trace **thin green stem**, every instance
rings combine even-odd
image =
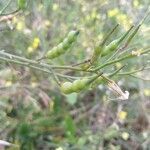
[[[147,68],[144,67],[140,69],[127,72],[118,73],[117,75],[130,75],[138,72],[142,72],[141,71],[150,69],[150,67],[145,67]]]
[[[79,68],[76,68],[68,66],[59,66],[49,65],[44,63],[40,63],[37,61],[32,60],[22,57],[7,53],[3,51],[0,51],[0,61],[5,62],[13,63],[16,64],[27,67],[37,70],[50,74],[52,74],[55,80],[59,85],[60,83],[60,82],[57,76],[62,77],[60,78],[73,79],[77,79],[82,77],[77,77],[73,76],[65,75],[55,72],[54,71],[53,69],[64,69],[64,70],[68,69],[78,71],[83,71]]]
[[[6,58],[0,56],[0,62],[2,59],[3,62],[7,62],[17,64],[23,66],[24,66],[38,70],[48,73],[53,73],[51,72],[47,69],[38,67],[28,63],[19,61],[18,60],[14,60]]]
[[[125,65],[116,70],[112,73],[107,76],[111,77],[115,75],[118,74],[118,73],[121,69],[125,67]]]
[[[111,65],[118,62],[128,59],[135,57],[137,57],[137,55],[134,55],[131,53],[123,57],[119,58],[115,60],[113,60],[103,64],[104,65],[99,66],[96,68],[90,71],[98,71],[98,70],[110,65]],[[150,52],[150,49],[146,50],[145,50],[140,53],[140,55],[142,55],[146,53]]]
[[[54,79],[59,86],[61,85],[60,81],[58,77],[54,71],[53,70],[52,68],[51,70],[52,74]]]
[[[104,45],[108,39],[112,34],[113,32],[114,34],[114,31],[118,28],[119,24],[118,24],[114,26],[111,30],[106,36],[105,38],[104,36],[104,40],[103,40],[101,44],[100,42],[100,45]]]
[[[107,62],[113,59],[118,53],[118,52],[123,50],[129,45],[126,44],[120,48],[118,48],[114,54],[113,53],[111,57],[110,55],[110,58],[107,59]],[[125,35],[121,38],[120,39],[121,42],[125,37],[126,39],[126,37],[130,32],[133,28],[135,26],[131,26],[130,29],[125,33],[127,34],[123,34]],[[120,43],[120,42],[119,41],[119,43]]]
[[[77,71],[90,72],[94,73],[92,72],[94,71],[88,70],[84,70],[80,68],[77,68],[69,66],[50,66],[54,69],[60,69],[65,70],[65,69]]]
[[[42,67],[49,69],[56,69],[65,70],[65,69],[77,71],[91,72],[93,71],[88,70],[90,71],[86,70],[84,70],[80,68],[69,66],[62,66],[52,65],[48,65],[48,64],[33,60],[22,57],[16,55],[10,54],[6,52],[2,51],[0,51],[0,56],[3,57],[7,57],[12,63],[13,58],[15,60],[20,60],[18,61],[24,62],[28,64],[30,64]]]
[[[15,60],[8,59],[0,56],[0,61],[5,62],[7,62],[17,64],[23,66],[24,66],[37,70],[50,74],[52,74],[52,72],[50,70],[43,68],[38,67],[27,63]],[[67,78],[73,79],[77,79],[82,77],[77,77],[73,76],[65,75],[59,73],[55,73],[56,75],[62,78],[64,78],[69,79]]]
[[[4,6],[0,12],[0,14],[1,16],[3,12],[7,9],[10,4],[12,0],[9,0],[5,6]]]
[[[148,11],[145,15],[143,19],[142,19],[138,25],[131,34],[127,40],[124,46],[125,47],[127,47],[131,42],[131,41],[135,36],[138,31],[145,20],[148,16],[150,12]]]
[[[130,74],[130,76],[135,78],[140,79],[144,81],[150,81],[150,79],[147,79],[140,77]]]
[[[0,16],[6,16],[18,13],[20,10],[21,9],[17,9],[17,10],[4,14],[0,14]]]

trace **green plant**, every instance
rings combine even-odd
[[[23,10],[24,9],[26,8],[27,4],[27,0],[18,0],[18,5],[19,9]]]
[[[98,77],[102,75],[102,73],[101,73],[97,75],[96,75],[93,77],[89,79],[86,77],[85,77],[82,79],[75,80],[73,83],[69,82],[66,82],[61,85],[61,91],[65,94],[69,94],[75,92],[79,92],[83,90],[84,89],[88,88],[91,83],[95,81]]]
[[[143,29],[146,29],[146,20],[143,27],[141,24],[134,26],[131,31],[132,24],[126,24],[125,29],[123,28],[122,23],[118,18],[126,20],[125,18],[124,11],[119,10],[117,18],[113,17],[106,20],[106,13],[100,6],[97,0],[92,3],[83,0],[59,3],[48,0],[40,1],[35,1],[29,0],[28,10],[23,7],[15,12],[11,10],[18,9],[18,3],[7,1],[7,7],[2,7],[0,15],[0,23],[12,26],[14,30],[1,32],[1,43],[0,60],[1,64],[0,79],[0,123],[1,138],[17,145],[21,149],[74,149],[98,149],[102,147],[105,149],[121,149],[124,144],[128,146],[131,143],[140,143],[144,148],[146,144],[145,140],[146,134],[142,132],[135,136],[136,132],[130,130],[133,126],[131,122],[136,118],[138,112],[144,111],[136,111],[136,107],[140,102],[146,107],[138,94],[143,91],[148,95],[148,90],[143,88],[138,90],[139,81],[127,77],[141,78],[143,80],[148,80],[146,72],[149,68],[148,59],[150,51],[148,37]],[[72,31],[72,28],[79,29],[80,33],[79,40],[76,40],[78,31]],[[116,9],[109,8],[101,1],[107,10],[112,10],[114,16]],[[122,129],[128,137],[121,138]],[[68,35],[59,43],[60,39],[70,30]],[[126,101],[126,106],[122,100],[128,100],[129,93],[131,94],[129,101]],[[108,100],[116,100],[114,103]],[[134,148],[129,146],[128,150]],[[119,113],[125,116],[120,117]],[[136,37],[131,41],[136,33]],[[122,43],[117,43],[122,39]],[[5,12],[14,12],[7,14]],[[50,58],[45,56],[49,54]],[[122,90],[120,89],[128,90],[129,92]],[[42,55],[44,59],[40,59]],[[109,4],[111,2],[105,1]],[[71,47],[74,42],[75,45]]]
[[[49,59],[53,59],[63,54],[69,49],[73,42],[75,42],[77,37],[79,33],[79,31],[73,31],[73,30],[69,32],[67,36],[66,38],[65,36],[65,38],[61,43],[50,50],[46,53],[45,58]]]

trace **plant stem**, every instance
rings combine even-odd
[[[103,40],[101,44],[100,42],[100,45],[104,45],[108,39],[112,34],[113,32],[114,34],[114,31],[118,28],[119,24],[118,24],[114,26],[111,30],[106,36],[105,38],[104,36],[104,40]]]
[[[8,62],[17,63],[16,61],[19,60],[19,63],[22,63],[19,65],[26,65],[26,66],[30,64],[35,65],[42,68],[43,67],[49,69],[58,69],[65,70],[65,69],[77,71],[91,72],[93,71],[88,70],[90,71],[84,71],[83,69],[75,67],[67,66],[62,66],[52,65],[48,65],[48,64],[33,60],[22,57],[15,55],[2,51],[0,51],[0,53],[1,59],[6,58],[7,58],[7,60]]]
[[[4,6],[0,12],[0,14],[1,16],[3,12],[7,9],[10,4],[12,0],[9,0],[5,6]]]
[[[24,66],[37,70],[50,74],[52,74],[52,72],[50,70],[43,68],[38,67],[27,63],[15,60],[11,60],[3,57],[0,57],[0,61],[7,62],[9,62],[23,66]],[[77,79],[82,77],[77,77],[73,76],[65,75],[59,73],[55,73],[56,75],[62,78],[64,78],[69,79],[67,78],[73,79]]]
[[[98,71],[98,70],[110,65],[111,65],[118,62],[125,60],[130,58],[137,57],[137,55],[134,55],[131,53],[123,57],[119,58],[115,60],[110,61],[100,66],[99,66],[96,68],[90,71]],[[146,53],[150,52],[150,49],[148,49],[143,51],[139,54],[142,55]]]
[[[146,67],[144,67],[140,69],[127,72],[118,73],[117,75],[130,75],[138,72],[142,72],[141,71],[150,69],[150,67],[144,68]]]
[[[32,65],[31,64],[19,61],[6,58],[0,56],[0,62],[1,60],[5,62],[9,62],[14,63],[19,65],[24,66],[38,70],[48,73],[52,73],[52,72],[46,69],[45,69]]]

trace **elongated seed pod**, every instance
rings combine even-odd
[[[121,43],[127,36],[130,32],[132,30],[133,26],[124,34],[124,35],[117,39],[116,39],[113,41],[108,45],[104,47],[102,54],[102,56],[104,56],[110,53],[111,52],[112,52],[118,48],[118,47]]]
[[[118,24],[114,26],[110,32],[106,35],[101,43],[95,47],[91,60],[90,64],[91,62],[91,65],[98,60],[98,59],[101,55],[103,49],[106,42],[111,35],[117,28],[119,25],[120,24]]]
[[[61,55],[63,55],[70,47],[75,40],[76,42],[77,37],[79,33],[79,31],[73,31],[75,30],[71,31],[70,31],[67,36],[63,41],[53,48],[47,52],[45,57],[49,59],[53,59],[60,56]]]
[[[87,88],[87,84],[88,80],[86,79],[78,79],[80,80],[76,80],[72,83],[70,82],[66,82],[61,85],[61,91],[65,94],[69,94],[75,92],[79,92],[85,88],[86,86]]]
[[[87,84],[89,80],[86,78],[83,79],[75,80],[72,85],[73,91],[75,92],[79,92],[88,86],[87,85]]]
[[[119,25],[118,23],[117,25],[115,25],[112,29],[104,38],[101,43],[100,43],[95,47],[91,58],[89,62],[90,63],[87,63],[81,66],[81,67],[83,70],[87,70],[89,68],[97,61],[99,57],[101,57],[102,50],[104,49],[104,46],[106,42],[111,35],[117,28]]]
[[[99,77],[102,73],[101,73],[97,75],[96,75],[91,78],[90,79],[86,77],[82,79],[75,80],[73,83],[69,82],[66,82],[61,85],[61,91],[65,94],[69,94],[75,92],[79,92],[85,89],[86,88],[88,88],[91,83]]]
[[[136,34],[140,28],[142,24],[140,24],[136,27],[135,27],[134,31],[133,31],[127,40],[126,45],[128,45]]]
[[[61,91],[65,94],[69,94],[73,92],[72,85],[72,83],[70,82],[66,82],[62,84],[61,87]]]
[[[73,91],[75,92],[79,92],[89,87],[91,83],[97,79],[100,75],[101,74],[97,75],[94,76],[90,79],[86,77],[82,79],[76,80],[74,81],[72,85],[73,87]]]
[[[117,40],[112,41],[109,45],[105,46],[104,50],[102,54],[102,56],[104,56],[108,54],[110,53],[108,52],[111,52],[115,50],[116,49],[117,49],[119,41],[119,39],[115,39]]]

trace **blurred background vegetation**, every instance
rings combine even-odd
[[[41,149],[46,150],[110,150],[147,150],[150,148],[149,127],[150,99],[150,84],[149,80],[150,74],[148,70],[139,72],[134,76],[125,75],[112,77],[124,90],[128,90],[130,94],[129,100],[122,103],[112,102],[106,98],[110,93],[107,87],[100,85],[96,88],[82,92],[78,94],[73,94],[66,96],[61,93],[58,87],[51,77],[51,75],[35,70],[5,62],[0,61],[0,139],[5,140],[17,145],[17,147],[6,147],[10,150],[20,149],[23,150]],[[0,20],[0,49],[10,53],[31,59],[37,59],[41,57],[50,49],[61,41],[70,30],[75,29],[80,29],[80,34],[78,40],[74,45],[70,53],[67,53],[63,56],[54,60],[52,64],[68,65],[80,62],[88,58],[97,42],[101,41],[106,34],[117,24],[120,25],[110,38],[107,43],[118,37],[128,29],[131,25],[139,23],[147,11],[150,4],[149,0],[64,0],[28,0],[28,5],[26,9],[9,20]],[[129,51],[134,48],[139,49],[145,47],[149,47],[150,37],[150,17],[147,17],[136,36],[133,40],[129,47]],[[125,61],[120,63],[116,63],[113,67],[108,67],[109,72],[126,64],[124,71],[128,71],[150,65],[149,55],[145,55],[136,59]],[[17,9],[17,1],[12,1],[4,13],[8,13]],[[6,5],[7,1],[0,0],[0,11]]]

